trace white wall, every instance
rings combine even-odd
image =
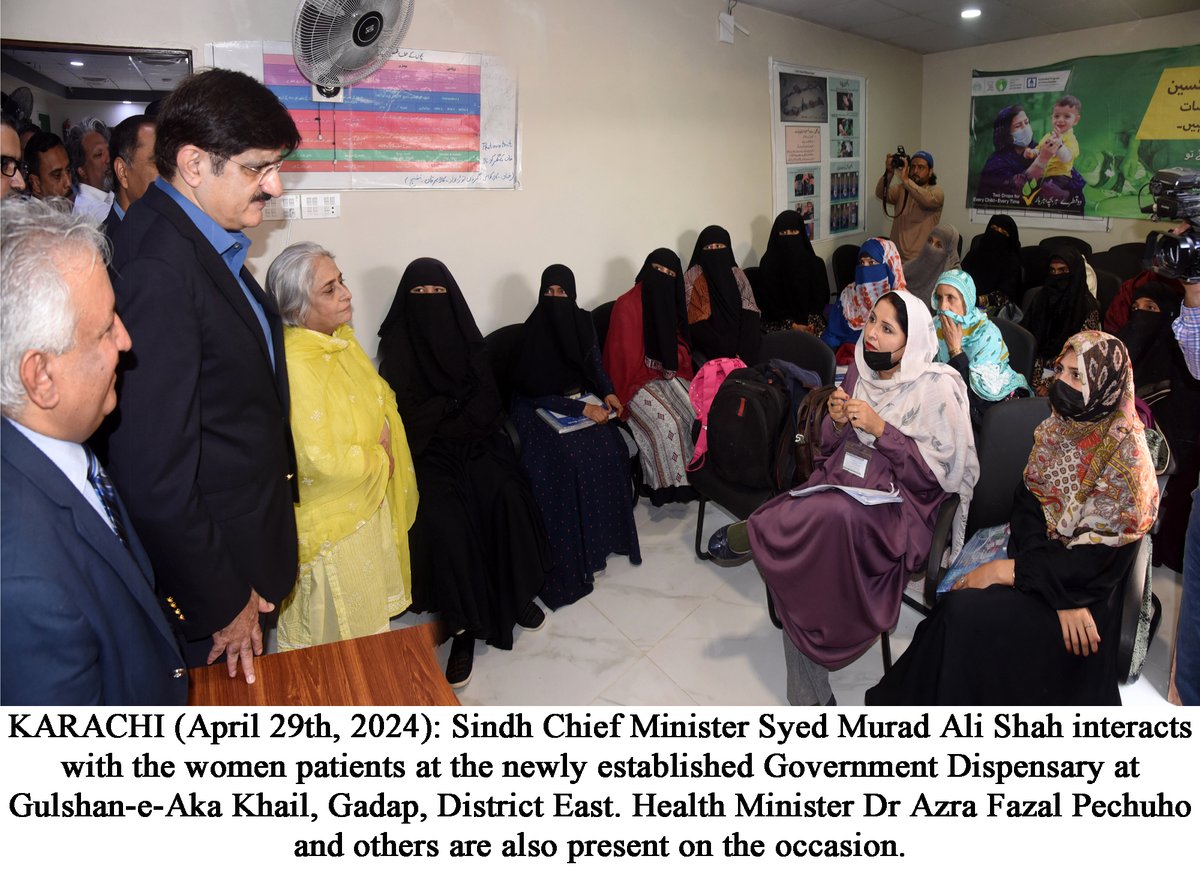
[[[697,232],[710,222],[727,226],[742,263],[755,264],[766,243],[771,219],[771,123],[768,58],[867,74],[870,93],[868,157],[882,157],[888,144],[919,142],[921,56],[746,6],[739,6],[736,18],[752,35],[737,34],[736,45],[718,44],[716,19],[726,0],[420,0],[405,44],[419,48],[488,52],[506,58],[518,74],[523,191],[511,192],[377,191],[344,193],[341,220],[266,223],[256,230],[253,266],[261,279],[270,260],[287,242],[313,238],[334,251],[356,297],[357,325],[364,348],[374,353],[376,330],[407,262],[424,254],[442,258],[456,275],[484,331],[522,319],[532,307],[540,271],[551,262],[565,262],[576,272],[582,303],[591,307],[626,291],[647,252],[663,244],[676,249],[687,262]],[[4,33],[7,38],[190,48],[199,67],[205,43],[243,39],[288,40],[295,0],[190,0],[186,15],[148,15],[144,0],[104,0],[105,15],[97,16],[91,0],[51,0],[41,3],[4,4]],[[883,228],[877,203],[868,214],[868,230]],[[817,248],[827,256],[839,242],[829,240]]]
[[[1195,42],[1200,34],[1200,11],[1142,20],[1131,24],[1103,27],[924,56],[922,131],[925,135],[925,147],[934,152],[939,180],[947,192],[943,220],[955,225],[968,241],[983,229],[983,224],[968,224],[965,194],[969,141],[970,101],[970,79],[972,70],[1009,70],[1086,56],[1105,55],[1179,46]],[[1112,219],[1109,232],[1078,233],[1099,251],[1121,242],[1144,241],[1149,231],[1166,229],[1166,224],[1130,219]],[[1055,231],[1030,228],[1022,237],[1022,244],[1035,243]]]

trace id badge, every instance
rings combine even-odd
[[[842,466],[844,470],[860,478],[865,478],[867,467],[872,456],[872,449],[858,442],[850,442],[846,445]]]

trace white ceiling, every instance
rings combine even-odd
[[[0,45],[5,72],[59,95],[72,98],[99,97],[108,93],[128,93],[131,97],[171,91],[180,80],[191,72],[190,53],[176,50],[141,50],[122,52],[99,52],[98,48],[81,47],[68,50],[37,48],[16,48],[10,45]],[[82,66],[71,65],[73,61],[82,62]]]
[[[1200,7],[1200,0],[747,0],[747,4],[925,54],[1121,23],[1194,10]],[[973,20],[961,19],[961,10],[970,7],[981,9],[983,15]],[[1196,41],[1200,34],[1180,34],[1181,43]],[[1086,46],[1063,55],[1085,55]]]

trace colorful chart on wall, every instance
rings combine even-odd
[[[332,95],[324,95],[299,73],[287,43],[237,42],[209,46],[212,64],[244,71],[265,83],[289,110],[302,136],[301,144],[282,166],[285,186],[290,190],[337,190],[393,188],[519,189],[515,81],[498,58],[482,54],[410,49],[399,50],[377,73]]]
[[[1200,168],[1200,45],[1076,59],[1007,72],[973,72],[971,131],[966,207],[982,211],[1038,213],[1053,217],[1100,218],[1146,218],[1140,206],[1149,203],[1148,192],[1139,193],[1159,169],[1177,166]]]
[[[863,166],[862,152],[866,143],[865,78],[860,75],[810,68],[770,59],[773,142],[773,202],[775,215],[788,208],[801,213],[810,239],[817,240],[864,230],[866,214],[862,207],[859,184]]]

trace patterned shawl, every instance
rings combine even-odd
[[[977,305],[976,289],[972,277],[962,270],[950,270],[938,277],[929,300],[935,315],[934,323],[937,336],[938,362],[949,363],[949,353],[943,337],[942,326],[944,322],[954,322],[962,327],[962,348],[969,361],[970,388],[981,398],[990,402],[995,402],[1005,399],[1018,389],[1030,390],[1027,380],[1010,367],[1008,349],[998,328]],[[965,316],[938,310],[936,288],[943,284],[953,287],[961,294],[966,310]]]
[[[876,261],[875,265],[856,265],[854,282],[847,285],[840,295],[840,304],[847,323],[854,330],[861,331],[876,300],[887,291],[908,290],[900,256],[893,242],[883,238],[875,238],[863,243],[858,256],[868,255]]]
[[[1043,505],[1048,537],[1062,540],[1066,547],[1085,544],[1123,545],[1141,538],[1152,527],[1158,508],[1158,488],[1143,426],[1135,411],[1132,368],[1124,345],[1112,335],[1097,331],[1085,331],[1068,338],[1059,359],[1071,348],[1077,353],[1083,381],[1084,416],[1078,421],[1065,419],[1054,413],[1035,430],[1033,449],[1025,470],[1025,484]]]

